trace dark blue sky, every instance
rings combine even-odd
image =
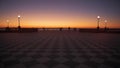
[[[74,11],[87,10],[93,12],[105,12],[106,10],[106,14],[108,12],[115,14],[113,13],[119,13],[120,11],[119,7],[120,5],[120,1],[118,0],[0,0],[0,10],[6,11],[10,10],[8,11],[16,10],[20,11],[18,10],[24,11],[26,9],[34,10],[35,9],[56,9],[63,10],[67,9],[69,10],[74,9]]]

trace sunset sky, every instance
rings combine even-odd
[[[21,17],[21,27],[68,27],[85,28],[96,28],[97,26],[97,16],[99,15],[101,18],[100,23],[100,27],[103,28],[104,26],[104,21],[106,18],[108,25],[106,25],[110,28],[120,28],[120,1],[118,0],[0,0],[0,27],[6,27],[7,25],[6,19],[7,20],[9,20],[9,26],[12,27],[16,27],[18,26],[17,15],[20,15]]]

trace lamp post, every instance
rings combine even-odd
[[[99,31],[99,28],[100,16],[97,16],[97,28]]]
[[[18,28],[20,28],[20,15],[18,15]]]
[[[105,31],[107,28],[107,20],[103,21],[105,22]]]
[[[21,31],[20,20],[20,15],[18,15],[18,31],[20,32]]]
[[[9,32],[10,31],[9,26],[9,20],[6,20],[7,24],[6,31]]]
[[[9,20],[6,20],[7,24],[7,28],[9,28]]]

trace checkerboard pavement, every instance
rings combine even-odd
[[[76,36],[78,35],[82,35],[84,34],[75,33],[75,36],[73,36],[73,33],[60,33],[62,34],[54,33],[49,34],[45,33],[48,34],[44,36],[43,37],[44,33],[39,35],[40,34],[33,34],[35,36],[31,36],[32,34],[25,34],[25,36],[22,34],[13,35],[16,37],[9,37],[9,39],[5,39],[5,37],[4,37],[6,34],[2,37],[0,44],[1,44],[0,49],[0,68],[120,68],[120,51],[117,45],[119,45],[120,44],[116,44],[117,47],[112,47],[106,43],[105,43],[106,41],[105,40],[100,42],[97,41],[102,39],[101,38],[97,39],[93,39],[81,36],[81,37]],[[119,41],[114,41],[117,43],[119,43]],[[87,37],[89,35],[88,33]],[[17,36],[21,35],[20,36],[20,37]],[[83,38],[85,39],[80,39]],[[11,33],[10,35],[12,35]],[[59,35],[56,35],[57,34]],[[17,39],[18,38],[20,39]]]

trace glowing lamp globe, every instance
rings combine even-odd
[[[97,16],[97,18],[100,18],[100,16]]]
[[[17,16],[20,17],[20,15]]]
[[[104,21],[107,22],[107,20]]]
[[[9,22],[9,20],[5,20],[8,22]]]

